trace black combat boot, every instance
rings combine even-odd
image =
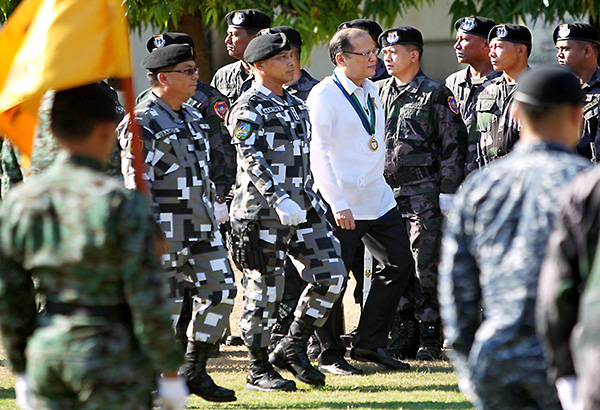
[[[419,348],[420,341],[419,336],[419,322],[410,314],[403,314],[399,314],[392,330],[392,335],[396,333],[395,337],[389,347],[388,350],[392,356],[401,359],[414,359]]]
[[[292,323],[288,333],[273,350],[269,356],[269,362],[278,368],[290,371],[294,376],[305,383],[317,386],[323,386],[325,383],[325,375],[311,365],[307,355],[307,343],[308,339],[314,332],[315,326],[309,325],[296,318]]]
[[[191,394],[195,394],[208,401],[215,402],[226,402],[235,401],[236,397],[233,390],[218,386],[214,382],[206,372],[206,367],[207,361],[211,354],[215,349],[215,345],[203,342],[193,342],[189,341],[187,347],[185,356],[186,362],[182,368],[182,371],[187,380],[187,384]]]
[[[425,360],[429,361],[438,360],[441,358],[442,337],[441,326],[439,322],[420,322],[420,343],[418,351],[416,355],[416,360]]]
[[[248,347],[250,362],[248,369],[246,390],[267,391],[296,391],[296,386],[294,381],[285,379],[273,369],[272,365],[269,363],[267,349],[258,347]]]

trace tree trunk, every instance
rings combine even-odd
[[[211,77],[211,73],[210,58],[205,36],[202,18],[200,14],[198,13],[193,15],[185,15],[180,17],[177,31],[186,33],[192,37],[195,43],[196,52],[196,56],[195,60],[198,66],[199,74],[199,80],[209,84]]]

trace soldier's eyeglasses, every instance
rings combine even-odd
[[[174,72],[177,73],[181,73],[185,74],[189,76],[193,76],[193,75],[198,73],[198,69],[196,66],[195,68],[191,68],[182,70],[168,70],[160,71],[158,72],[166,73],[170,73]]]
[[[376,48],[372,50],[367,52],[362,53],[350,51],[342,51],[342,53],[346,53],[360,56],[365,57],[370,57],[371,55],[376,56],[380,53],[380,49],[378,48]]]

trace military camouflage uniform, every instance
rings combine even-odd
[[[249,89],[251,87],[254,76],[251,72],[246,71],[242,61],[237,61],[223,67],[216,71],[211,81],[210,85],[218,90],[228,98],[231,103],[235,103],[242,93]]]
[[[476,167],[486,165],[490,162],[509,153],[519,137],[520,127],[512,115],[514,93],[518,87],[516,83],[509,84],[503,74],[495,78],[485,82],[480,88],[475,98],[475,113],[476,131],[479,135],[479,142],[481,153],[474,158],[480,158],[480,164],[471,165],[472,169]]]
[[[578,153],[588,158],[592,159],[593,155],[590,144],[594,141],[596,151],[600,145],[599,125],[600,106],[600,67],[598,67],[590,80],[581,86],[586,95],[583,115],[584,121],[582,133],[577,148]],[[594,162],[600,162],[600,153],[597,152],[596,157]]]
[[[5,140],[2,145],[0,153],[0,197],[5,198],[9,190],[17,184],[23,181],[24,178],[20,163],[18,152],[11,142],[9,140]]]
[[[534,144],[517,143],[512,154],[490,166],[485,172],[471,174],[457,194],[445,227],[439,281],[439,294],[445,334],[452,348],[448,353],[454,362],[460,380],[470,380],[481,403],[475,405],[479,409],[560,409],[554,386],[548,383],[542,346],[536,334],[534,316],[539,272],[549,234],[561,211],[556,205],[564,187],[571,181],[575,174],[589,165],[587,160],[573,154],[561,145],[541,142]],[[482,323],[480,306],[484,307]]]
[[[231,145],[229,134],[225,126],[224,119],[229,109],[229,102],[226,97],[213,87],[205,83],[198,81],[195,93],[186,103],[197,109],[201,114],[210,127],[208,131],[210,147],[209,177],[214,183],[216,187],[216,193],[218,200],[224,200],[230,191],[235,181],[235,148]],[[138,95],[136,102],[138,104],[150,95],[151,89],[149,88]]]
[[[34,177],[9,193],[0,213],[0,257],[0,314],[1,330],[10,368],[17,373],[27,372],[36,409],[152,409],[151,393],[156,375],[161,372],[176,372],[183,358],[174,345],[170,331],[169,306],[164,284],[164,276],[155,248],[154,224],[145,199],[138,193],[125,190],[121,182],[106,175],[100,163],[91,159],[60,152],[54,164],[42,175]],[[32,277],[39,281],[39,291],[46,299],[47,314],[37,315]]]
[[[301,69],[302,76],[294,83],[290,85],[285,87],[289,94],[306,102],[308,95],[311,90],[319,81],[313,78],[308,72],[303,69]]]
[[[404,87],[398,86],[394,77],[377,83],[386,118],[386,160],[385,171],[386,179],[392,188],[400,211],[404,219],[416,265],[416,278],[413,295],[401,298],[400,311],[415,310],[415,317],[422,322],[439,322],[439,310],[436,287],[442,217],[438,201],[439,193],[453,194],[463,180],[463,170],[466,145],[466,131],[451,93],[445,86],[427,76],[420,70],[412,81]]]
[[[494,71],[481,78],[472,78],[470,74],[470,66],[464,69],[452,74],[445,80],[445,84],[451,91],[456,99],[459,111],[467,130],[468,139],[464,173],[466,177],[471,171],[479,168],[480,163],[482,159],[478,157],[478,151],[477,146],[479,142],[479,134],[476,129],[475,112],[475,97],[484,82],[496,78],[503,73]]]
[[[308,284],[296,308],[295,316],[308,325],[323,326],[331,307],[340,295],[347,274],[340,257],[340,245],[324,218],[325,205],[312,189],[313,183],[309,161],[310,126],[307,109],[303,102],[284,91],[283,97],[278,97],[263,86],[254,85],[252,89],[242,95],[234,105],[227,117],[227,125],[238,153],[238,170],[231,211],[233,237],[241,238],[248,227],[254,226],[259,231],[254,248],[258,254],[254,263],[237,259],[237,263],[243,268],[244,304],[240,325],[246,345],[250,347],[265,347],[270,343],[271,329],[275,322],[275,312],[281,299],[284,282],[282,267],[286,251],[306,266],[301,276]],[[285,226],[280,223],[275,208],[284,198],[292,198],[302,209],[307,210],[307,221],[297,226]]]
[[[590,303],[597,299],[598,285],[598,243],[600,232],[600,181],[600,168],[594,167],[577,175],[567,191],[562,193],[561,212],[554,230],[550,236],[547,254],[540,273],[538,317],[541,331],[548,343],[550,363],[549,374],[552,380],[574,375],[577,368],[578,384],[590,402],[586,409],[597,409],[600,405],[599,389],[600,381],[597,341],[598,335],[598,309],[589,305],[585,307],[583,303]],[[569,347],[572,342],[577,342],[577,349]],[[589,346],[585,346],[586,339],[592,341]],[[577,324],[583,317],[586,323]],[[592,288],[589,294],[587,288]]]
[[[179,315],[189,297],[193,300],[192,322],[186,330],[187,339],[216,344],[224,335],[236,292],[233,276],[226,252],[214,216],[213,205],[215,197],[214,185],[208,177],[209,145],[207,134],[209,127],[197,110],[185,103],[177,114],[154,94],[150,95],[135,108],[135,115],[143,130],[143,149],[150,189],[153,214],[163,229],[170,246],[168,253],[163,256],[163,263],[169,272],[170,294],[177,302],[175,317]],[[135,188],[131,149],[131,138],[126,117],[118,127],[119,140],[122,149],[125,186],[131,189]]]

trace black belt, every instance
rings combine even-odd
[[[111,321],[127,322],[131,322],[131,312],[127,304],[122,304],[110,306],[92,306],[70,303],[53,302],[47,301],[45,307],[47,314],[57,314],[71,316],[76,315],[90,317],[98,317],[107,319]]]
[[[409,167],[400,169],[395,173],[384,172],[384,176],[387,183],[392,187],[396,187],[404,183],[422,179],[430,176],[435,174],[433,167]]]

